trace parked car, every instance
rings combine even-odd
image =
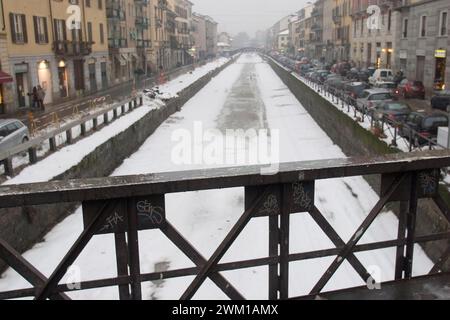
[[[379,120],[385,119],[389,121],[400,122],[405,122],[408,116],[412,111],[410,107],[404,102],[391,101],[389,102],[383,103],[377,106],[374,111],[374,117]]]
[[[431,99],[431,108],[447,111],[447,107],[450,106],[450,90],[446,90],[436,93]]]
[[[331,68],[331,72],[345,77],[347,74],[351,69],[351,65],[347,62],[341,62],[334,64]]]
[[[390,91],[395,92],[395,90],[397,87],[396,83],[391,81],[377,81],[374,86],[374,88],[379,88],[392,90]]]
[[[394,75],[393,71],[390,69],[376,69],[372,76],[370,77],[369,78],[369,82],[371,85],[375,85],[377,81],[393,81]]]
[[[395,98],[392,94],[390,90],[386,89],[375,88],[377,89],[370,89],[364,90],[360,96],[357,100],[357,108],[361,111],[367,112],[371,113],[377,106],[383,103],[395,100]]]
[[[21,121],[14,119],[5,119],[0,121],[0,151],[4,151],[12,148],[28,141],[30,136],[28,128]]]
[[[399,135],[409,140],[416,145],[420,145],[428,143],[427,139],[432,140],[436,139],[438,127],[448,126],[448,118],[445,114],[439,113],[411,112],[408,116],[405,122],[405,125],[400,127]],[[418,135],[414,133],[417,131]]]
[[[344,85],[344,90],[345,94],[349,96],[349,101],[347,102],[351,102],[350,100],[355,100],[362,94],[364,90],[369,89],[369,85],[367,83],[361,82],[349,82]]]
[[[404,79],[400,83],[397,88],[395,92],[397,95],[402,96],[406,99],[407,98],[416,98],[425,99],[425,88],[422,82],[420,81],[416,81]]]

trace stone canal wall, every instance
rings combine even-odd
[[[89,154],[78,164],[62,174],[54,178],[54,180],[64,180],[84,178],[103,177],[110,175],[124,160],[134,153],[161,124],[170,116],[181,109],[183,105],[197,93],[225,68],[234,62],[236,58],[219,68],[207,74],[179,93],[178,97],[168,101],[165,107],[151,111],[124,131],[96,148],[93,152]],[[42,240],[43,236],[59,222],[73,212],[78,204],[60,204],[56,205],[47,205],[17,208],[0,209],[0,237],[18,251],[23,252]],[[5,264],[0,258],[0,271],[5,270]]]
[[[312,117],[316,122],[327,134],[337,146],[338,145],[347,156],[377,156],[392,153],[401,152],[397,149],[389,146],[369,131],[360,126],[356,121],[341,111],[315,91],[294,76],[288,71],[269,58],[269,63],[273,69]],[[418,235],[442,232],[450,229],[450,226],[444,217],[442,217],[433,201],[424,199],[419,201],[416,229]],[[435,261],[439,258],[446,247],[447,241],[428,242],[422,246],[430,258]],[[380,190],[380,175],[364,177],[378,194]],[[450,203],[450,195],[448,191],[441,187],[441,193],[449,205]],[[399,203],[391,203],[388,207],[398,214]],[[448,261],[445,268],[450,269],[450,261]]]

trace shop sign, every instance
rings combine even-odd
[[[446,58],[446,50],[440,49],[436,50],[435,51],[435,58]]]

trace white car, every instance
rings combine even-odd
[[[374,86],[377,82],[384,82],[393,81],[394,77],[394,74],[392,70],[390,69],[377,69],[371,77],[369,77],[369,83]]]

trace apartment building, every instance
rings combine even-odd
[[[194,46],[196,54],[198,59],[202,59],[209,58],[217,56],[218,50],[217,44],[218,36],[217,28],[218,24],[211,17],[197,13],[193,13],[193,34]]]
[[[194,43],[194,55],[197,60],[201,60],[205,59],[207,55],[206,40],[206,21],[203,16],[193,12],[192,21],[192,28],[191,30]]]
[[[350,15],[351,11],[351,0],[334,0],[329,4],[333,6],[332,7],[331,18],[334,24],[333,31],[332,41],[331,45],[332,49],[332,61],[348,61],[350,58],[350,51],[351,46],[350,37],[350,30],[352,22],[352,19]]]
[[[148,62],[149,50],[151,46],[150,17],[150,10],[151,0],[106,0],[106,11],[108,30],[109,58],[111,69],[111,80],[112,84],[116,84],[136,79],[142,75],[152,71]]]
[[[193,41],[191,33],[192,13],[192,9],[193,3],[187,0],[172,0],[173,11],[174,11],[176,15],[175,20],[175,35],[171,38],[172,55],[175,63],[177,67],[184,65],[192,63],[192,57],[189,51],[193,45]]]
[[[323,40],[324,26],[324,6],[325,0],[319,0],[314,3],[312,8],[311,15],[311,28],[310,43],[308,47],[309,55],[319,60],[324,61],[325,59],[326,47]]]
[[[7,34],[6,22],[4,18],[3,5],[3,0],[0,0],[0,114],[6,113],[13,108],[13,78],[9,73],[10,71],[8,49]]]
[[[312,12],[315,5],[309,4],[299,11],[299,46],[298,50],[302,55],[310,58],[314,58],[314,53],[312,49],[313,43],[314,37],[313,39],[314,34],[312,32]]]
[[[394,52],[396,45],[396,31],[400,26],[399,12],[393,10],[395,1],[391,0],[353,0],[351,13],[352,19],[352,28],[351,33],[352,37],[351,60],[359,67],[396,68],[394,56]],[[373,10],[368,6],[375,6]]]
[[[450,48],[449,25],[450,6],[448,0],[422,0],[410,1],[404,0],[395,2],[394,9],[399,14],[400,26],[396,31],[396,47],[394,53],[394,59],[399,68],[403,70],[405,74],[409,79],[422,81],[430,95],[434,90],[441,90],[445,88],[450,88],[450,63],[449,56]]]
[[[44,103],[52,103],[107,87],[108,83],[108,43],[106,39],[106,32],[107,22],[103,0],[89,1],[66,0],[56,1],[26,0],[7,1],[3,2],[5,18],[9,20],[6,24],[10,74],[14,80],[13,87],[14,107],[12,111],[30,106],[31,100],[28,95],[34,86],[40,85],[46,92]]]

